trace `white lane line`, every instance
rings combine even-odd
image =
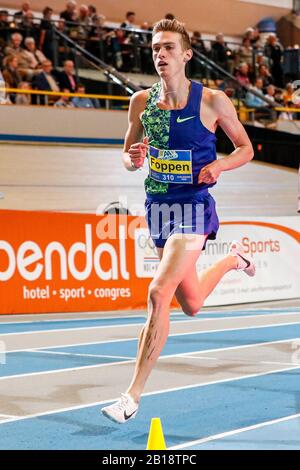
[[[253,425],[247,427],[241,428],[226,432],[210,436],[196,440],[187,442],[183,444],[178,445],[168,448],[168,450],[174,450],[183,449],[188,450],[187,447],[198,445],[208,442],[217,440],[241,433],[264,427],[298,418],[300,417],[300,413],[268,421],[263,422]]]
[[[274,308],[257,308],[256,310],[252,308],[251,309],[233,310],[204,310],[202,315],[208,315],[217,314],[222,316],[213,318],[214,319],[223,319],[223,314],[225,318],[239,318],[240,316],[244,317],[248,313],[253,313],[253,315],[248,315],[252,317],[272,315],[272,311],[287,314],[295,314],[300,313],[300,308],[295,307],[293,308],[283,308],[278,307]],[[146,314],[146,312],[135,315],[130,315],[126,316],[122,315],[115,315],[106,317],[86,318],[67,318],[62,319],[58,318],[48,319],[24,320],[20,318],[20,321],[14,321],[2,322],[0,317],[0,325],[14,325],[32,323],[32,324],[41,323],[63,322],[67,322],[86,321],[93,320],[91,321],[99,320],[100,322],[103,320],[116,320],[120,319],[122,320],[126,320],[134,318],[143,318]],[[170,313],[171,317],[175,317],[185,315],[180,311]],[[99,315],[99,312],[89,312],[88,315]],[[236,313],[243,314],[238,316],[234,316]],[[270,312],[261,314],[256,312]],[[199,312],[198,316],[201,316],[201,312]],[[41,314],[36,314],[37,317]],[[278,315],[275,312],[274,315]]]
[[[121,324],[115,325],[108,325],[85,327],[44,330],[26,331],[22,332],[1,333],[1,322],[0,324],[0,338],[8,336],[16,335],[20,335],[45,334],[54,333],[62,331],[63,332],[87,330],[97,330],[115,328],[127,328],[144,325],[142,323]],[[264,318],[273,319],[269,317],[285,317],[288,315],[298,315],[300,316],[300,312],[292,312],[294,313],[276,314],[257,315],[243,316],[236,316],[212,318],[201,318],[201,314],[199,314],[199,318],[195,317],[191,319],[182,320],[174,323],[176,325],[181,324],[192,323],[196,324],[206,322],[204,321],[213,322],[217,322],[225,320],[229,320],[245,318],[249,319],[258,318]],[[283,323],[279,324],[283,326],[291,324],[300,324],[300,319],[299,317],[299,322],[295,321],[293,322]],[[265,326],[279,326],[277,325],[269,324]],[[224,331],[222,330],[212,330],[215,331]],[[253,328],[249,326],[248,328]]]
[[[123,356],[103,355],[90,354],[80,353],[58,352],[54,351],[49,351],[45,350],[41,351],[33,349],[28,349],[24,352],[29,352],[47,354],[55,355],[70,356],[77,356],[82,357],[80,356],[87,357],[104,358],[123,359],[134,360],[135,358],[136,357],[128,356]]]
[[[223,383],[239,381],[239,380],[252,378],[284,372],[300,369],[299,365],[293,367],[276,369],[269,372],[263,372],[240,376],[241,377],[223,379],[202,383],[166,389],[162,389],[152,392],[143,393],[142,397],[157,395],[164,393],[168,393],[198,388],[205,386],[218,384]],[[0,426],[5,423],[24,420],[28,419],[42,416],[46,416],[59,413],[87,408],[113,402],[119,399],[121,397],[117,397],[111,398],[108,400],[99,401],[86,404],[63,408],[56,410],[37,413],[6,420],[0,422]]]
[[[181,333],[172,333],[167,337],[172,337],[194,335],[206,334],[215,333],[236,331],[254,329],[260,329],[273,327],[273,328],[285,326],[299,325],[300,327],[300,322],[286,322],[288,323],[270,324],[258,325],[244,326],[233,328],[227,328],[208,330],[194,330],[189,332]],[[137,341],[137,336],[123,339],[108,340],[89,342],[67,344],[63,344],[52,346],[43,346],[32,349],[39,351],[38,350],[47,348],[48,350],[51,349],[66,347],[73,347],[99,344],[109,344],[120,343],[130,341]],[[6,351],[6,355],[7,354],[26,351],[27,347],[26,349],[18,349]],[[98,327],[88,328],[91,329],[98,329]],[[48,331],[46,332],[40,332],[43,333],[49,333]],[[143,326],[141,325],[134,325],[137,326]]]
[[[39,375],[43,375],[68,372],[71,371],[79,371],[83,369],[99,368],[106,367],[111,367],[122,364],[128,364],[135,363],[136,359],[131,360],[125,360],[121,362],[117,362],[100,364],[94,364],[92,365],[67,368],[50,370],[20,374],[5,376],[0,376],[0,380],[8,380],[14,378],[26,377]],[[159,360],[170,359],[168,358],[186,357],[188,358],[190,354],[203,354],[213,352],[219,352],[231,350],[235,350],[262,346],[266,346],[274,344],[287,343],[295,341],[300,338],[292,338],[294,339],[289,339],[274,341],[257,343],[238,346],[219,348],[189,352],[166,355],[160,356]],[[220,361],[225,359],[219,358]]]
[[[13,415],[5,414],[0,413],[0,420],[2,417],[6,418],[10,418],[15,419],[13,418],[18,418],[18,417],[17,415]]]

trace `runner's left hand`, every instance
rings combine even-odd
[[[211,163],[202,168],[199,174],[198,179],[198,184],[202,183],[209,184],[215,183],[220,175],[221,171],[221,169],[218,161],[215,161]]]

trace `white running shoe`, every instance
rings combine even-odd
[[[229,250],[229,254],[230,254],[237,257],[238,263],[236,270],[239,271],[244,271],[248,276],[253,277],[255,274],[256,270],[255,266],[254,261],[250,255],[246,254],[244,250],[242,244],[237,241],[233,241],[230,246]]]
[[[135,417],[137,413],[139,404],[134,401],[128,394],[121,394],[121,398],[118,401],[111,405],[101,409],[102,414],[111,420],[117,423],[122,424]]]

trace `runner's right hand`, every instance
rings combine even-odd
[[[135,168],[141,168],[143,165],[147,154],[148,148],[148,144],[149,140],[148,137],[144,137],[143,142],[136,143],[131,145],[128,151],[132,164]]]

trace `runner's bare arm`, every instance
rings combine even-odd
[[[138,162],[141,158],[145,158],[146,155],[147,145],[141,142],[140,141],[143,135],[143,128],[140,117],[141,114],[145,108],[147,97],[147,90],[137,92],[131,97],[128,115],[128,128],[126,133],[122,157],[125,168],[129,171],[135,171],[138,167],[133,167],[131,162]]]
[[[212,105],[217,117],[217,123],[224,131],[234,145],[235,149],[230,155],[213,162],[202,169],[199,175],[198,182],[201,183],[215,183],[222,171],[227,171],[241,166],[247,163],[253,158],[254,154],[253,148],[250,140],[242,124],[238,119],[236,111],[230,99],[223,92],[219,91],[213,95]]]
[[[243,165],[252,159],[254,155],[252,144],[243,126],[239,120],[234,106],[230,99],[229,99],[225,93],[219,91],[214,98],[214,107],[218,116],[218,124],[226,134],[234,145],[235,149],[230,155],[220,160],[222,171],[230,170]]]

